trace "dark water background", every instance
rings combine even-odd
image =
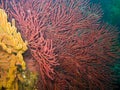
[[[120,29],[120,0],[90,0],[91,3],[95,3],[98,4],[99,3],[100,4],[103,11],[104,12],[103,17],[102,19],[106,22],[113,25],[118,26]]]

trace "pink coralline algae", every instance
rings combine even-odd
[[[112,88],[112,73],[109,68],[109,67],[115,60],[119,58],[117,54],[120,52],[119,47],[117,47],[117,39],[118,33],[115,27],[108,25],[99,21],[102,16],[102,11],[99,5],[89,5],[89,0],[9,0],[11,1],[5,0],[6,2],[1,2],[1,8],[4,8],[8,14],[10,19],[15,17],[17,27],[21,33],[23,38],[28,42],[28,52],[27,57],[29,57],[28,62],[26,58],[26,60],[31,68],[36,66],[40,67],[36,69],[39,74],[39,80],[37,86],[39,90],[89,90],[87,89],[94,90],[107,90]],[[29,64],[36,61],[36,65]],[[113,50],[113,46],[116,46],[115,50]],[[31,63],[30,60],[34,60]]]

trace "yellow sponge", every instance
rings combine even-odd
[[[18,65],[21,66],[22,70],[25,70],[26,66],[24,61],[23,58],[22,54],[27,50],[27,46],[26,45],[27,43],[23,41],[19,32],[17,32],[17,28],[15,26],[15,22],[14,18],[12,21],[12,25],[7,19],[7,15],[4,10],[0,9],[0,90],[3,88],[5,88],[5,90],[18,90],[18,83],[15,81],[19,79],[17,75],[18,71],[17,68],[18,70]]]

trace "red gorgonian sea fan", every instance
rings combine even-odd
[[[39,67],[39,77],[40,79],[38,85],[39,90],[89,90],[87,89],[94,90],[104,90],[108,89],[111,90],[112,81],[111,72],[108,66],[118,58],[117,54],[120,50],[116,49],[112,51],[111,47],[116,46],[116,39],[118,35],[116,28],[105,24],[101,24],[99,21],[102,15],[102,12],[99,5],[89,5],[89,0],[8,0],[2,0],[1,8],[4,8],[9,15],[10,18],[15,18],[16,22],[17,22],[17,26],[22,35],[24,39],[28,41],[28,45],[30,57],[36,61]]]

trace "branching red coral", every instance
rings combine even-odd
[[[80,90],[78,89],[84,90],[89,89],[94,90],[99,89],[103,90],[108,89],[111,84],[112,79],[110,70],[108,66],[118,58],[117,53],[119,49],[113,50],[110,48],[116,45],[116,40],[118,33],[116,30],[116,28],[105,24],[101,24],[100,19],[102,15],[102,12],[99,5],[89,5],[88,0],[19,0],[21,1],[15,0],[10,0],[7,6],[11,8],[5,10],[10,14],[10,17],[14,17],[17,22],[17,27],[18,25],[19,30],[22,34],[24,39],[28,41],[28,46],[33,59],[37,61],[39,65],[40,78],[44,81],[42,84],[44,88],[39,84],[40,88],[47,90]]]
[[[32,1],[27,0],[29,1],[22,0],[24,1],[22,1],[18,2],[14,0],[13,0],[10,2],[11,8],[12,6],[12,11],[10,11],[10,14],[14,16],[13,17],[17,20],[20,31],[23,35],[23,39],[24,37],[28,42],[29,46],[28,46],[30,49],[32,55],[39,64],[40,68],[40,73],[44,82],[45,82],[45,75],[51,79],[53,79],[52,75],[50,74],[54,74],[53,66],[55,66],[59,64],[56,62],[55,55],[53,52],[54,48],[52,46],[52,40],[48,39],[45,39],[45,38],[42,33],[42,32],[44,28],[41,23],[43,23],[44,26],[45,20],[41,20],[39,22],[39,18],[41,17],[38,11],[36,11],[36,7],[33,6],[36,6],[29,3],[40,3],[34,0]],[[42,16],[43,18],[44,19],[44,16]],[[19,8],[20,7],[22,8]]]

